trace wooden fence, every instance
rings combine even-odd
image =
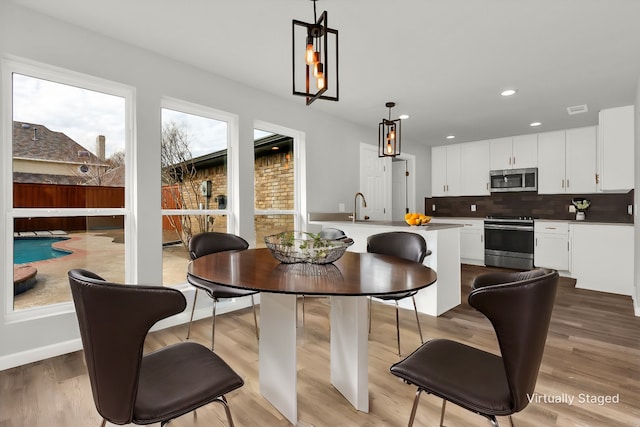
[[[14,183],[13,192],[13,208],[124,208],[124,187],[110,187],[75,185],[44,184],[28,183]],[[77,231],[124,227],[124,218],[120,216],[88,217],[82,216],[78,217],[53,217],[15,218],[14,231],[18,232],[25,231],[54,230]]]

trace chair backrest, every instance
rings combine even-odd
[[[244,250],[250,246],[247,241],[241,237],[230,233],[216,232],[205,232],[192,236],[189,242],[189,252],[192,260],[205,255],[218,252]]]
[[[469,296],[469,304],[481,312],[491,321],[496,333],[513,401],[513,411],[517,412],[525,408],[529,402],[529,397],[533,395],[544,350],[558,283],[558,274],[556,270],[538,269],[527,272],[515,273],[489,273],[477,277],[473,284],[474,289]]]
[[[425,240],[420,234],[409,232],[396,231],[381,233],[369,236],[367,240],[367,252],[375,253],[385,255],[390,255],[422,263],[427,253],[427,245]]]
[[[171,288],[109,283],[96,274],[82,269],[69,270],[68,275],[77,317],[95,405],[102,417],[115,424],[131,423],[137,393],[139,376],[145,337],[150,328],[159,320],[183,311],[186,306],[186,300],[180,291]]]
[[[329,240],[338,240],[345,243],[350,246],[354,243],[353,239],[347,237],[343,230],[335,228],[325,228],[318,234],[322,239]]]

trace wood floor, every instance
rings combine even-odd
[[[562,400],[558,402],[534,402],[513,417],[516,427],[567,426],[640,426],[640,318],[633,317],[631,298],[576,289],[572,279],[561,279],[544,357],[536,388],[537,396]],[[299,426],[389,426],[406,426],[414,397],[415,387],[404,384],[388,372],[390,365],[397,361],[393,307],[377,303],[373,308],[373,327],[369,343],[370,412],[366,414],[354,410],[329,383],[329,304],[325,298],[306,298],[305,323],[298,331],[298,374]],[[95,409],[81,351],[0,372],[0,427],[40,427],[99,426],[100,418]],[[217,323],[216,350],[245,380],[245,386],[227,395],[236,425],[240,427],[291,425],[260,396],[258,389],[258,356],[251,309],[239,312],[221,315]],[[489,322],[466,304],[469,284],[474,276],[489,269],[464,265],[462,269],[463,304],[440,317],[421,316],[423,332],[427,338],[451,338],[498,353],[497,344]],[[227,424],[221,405],[212,404],[171,422],[169,426],[223,426]],[[489,426],[486,419],[449,404],[444,422],[447,427]],[[438,426],[441,401],[433,396],[423,395],[414,426]],[[420,345],[415,320],[411,312],[401,311],[401,333],[403,355]],[[146,345],[149,350],[183,340],[187,329],[184,325],[149,334]],[[194,323],[193,339],[209,346],[210,318]],[[620,402],[597,403],[608,396]],[[507,418],[498,418],[502,426],[508,426]],[[587,396],[595,401],[586,402]]]

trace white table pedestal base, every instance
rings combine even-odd
[[[261,293],[260,314],[259,371],[260,393],[284,416],[295,426],[297,423],[297,392],[296,321],[296,295],[289,294]]]
[[[330,352],[331,364],[331,382],[342,395],[358,410],[364,412],[369,412],[368,375],[368,307],[367,296],[331,296],[331,348]]]

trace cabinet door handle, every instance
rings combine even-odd
[[[539,239],[535,238],[535,245],[537,248],[538,244],[538,240]]]
[[[569,188],[570,186],[570,182],[568,178],[566,181],[566,187]]]
[[[481,239],[481,244],[484,240],[483,239],[483,235],[482,234],[480,235]]]
[[[487,181],[486,185],[486,189],[489,190],[489,184]]]
[[[516,163],[516,159],[514,155],[513,157],[513,164],[515,167]]]
[[[596,172],[595,177],[595,183],[598,184],[599,182],[599,176]]]
[[[565,188],[565,181],[566,180],[562,179],[561,188]]]
[[[555,227],[551,227],[548,226],[544,228],[550,230],[554,230],[557,228]]]

